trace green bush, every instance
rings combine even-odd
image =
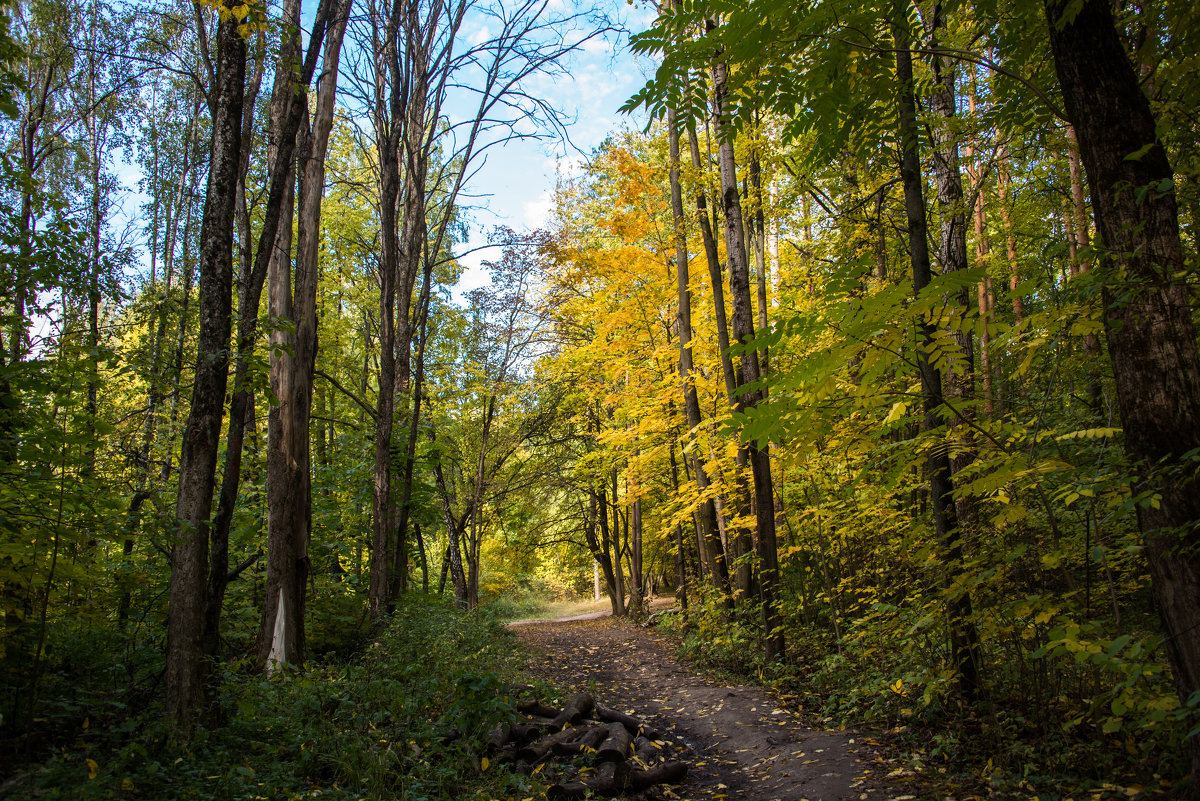
[[[206,724],[186,746],[175,745],[157,707],[148,708],[123,730],[88,725],[52,759],[17,776],[0,794],[5,798],[88,799],[226,799],[230,801],[303,798],[356,799],[459,799],[481,791],[492,797],[528,790],[525,779],[496,770],[482,771],[477,754],[489,728],[513,715],[513,702],[502,689],[516,674],[515,650],[503,629],[483,616],[462,612],[445,603],[420,596],[403,599],[384,630],[353,658],[331,658],[302,670],[285,669],[267,677],[242,663],[221,666],[214,708]]]

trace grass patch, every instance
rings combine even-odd
[[[502,623],[516,620],[547,619],[566,617],[611,609],[611,603],[606,597],[597,602],[591,599],[553,600],[544,596],[531,596],[489,599],[482,610]]]

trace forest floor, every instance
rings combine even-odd
[[[674,658],[675,642],[660,632],[606,616],[578,619],[577,615],[570,620],[522,621],[510,627],[516,636],[531,646],[530,672],[561,687],[589,690],[598,702],[647,719],[690,765],[688,777],[680,787],[651,789],[639,798],[734,799],[749,801],[873,801],[911,799],[920,796],[920,789],[899,787],[886,778],[890,768],[870,738],[850,730],[830,731],[812,727],[762,687],[725,683],[693,671]]]

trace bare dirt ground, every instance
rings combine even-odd
[[[811,728],[761,687],[722,684],[692,671],[674,658],[672,642],[658,632],[607,617],[565,621],[523,621],[511,630],[534,648],[530,671],[564,688],[591,690],[598,702],[647,719],[691,766],[687,780],[680,787],[649,790],[643,798],[742,799],[749,801],[873,801],[911,799],[904,789],[887,786],[881,776],[887,773],[885,764],[865,738],[850,731],[828,731]]]

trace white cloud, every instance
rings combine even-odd
[[[477,46],[489,40],[492,35],[490,30],[487,24],[481,24],[476,30],[471,32],[467,38],[469,43],[473,46]]]
[[[543,190],[536,199],[522,202],[522,221],[525,226],[532,229],[546,226],[550,220],[551,212],[553,208],[553,199],[549,190]]]

